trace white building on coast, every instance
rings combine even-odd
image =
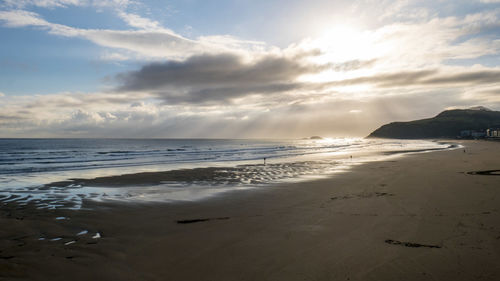
[[[491,128],[486,130],[486,137],[491,138],[500,138],[500,128]]]

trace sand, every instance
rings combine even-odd
[[[357,166],[348,172],[325,179],[229,193],[203,201],[165,204],[115,204],[86,202],[90,210],[38,210],[6,203],[0,209],[0,280],[288,280],[500,280],[500,177],[495,170],[500,170],[500,142],[464,141],[465,149],[416,154]]]
[[[206,168],[183,169],[157,172],[145,172],[129,174],[99,177],[95,178],[80,178],[70,179],[66,181],[55,182],[47,184],[47,186],[53,186],[62,187],[67,186],[70,184],[86,186],[101,187],[116,187],[139,186],[152,186],[161,184],[165,182],[189,182],[204,181],[208,182],[213,181],[215,182],[217,177],[223,177],[226,181],[231,180],[237,182],[237,178],[230,178],[230,175],[236,171],[240,170],[243,168],[223,167],[208,167]]]

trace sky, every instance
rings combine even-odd
[[[446,109],[483,106],[500,111],[500,0],[415,1],[411,0],[307,0],[188,0],[176,1],[140,0],[0,0],[0,137],[191,138],[299,138],[317,135],[328,137],[363,137],[385,123],[431,117]]]

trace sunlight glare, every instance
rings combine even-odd
[[[322,82],[346,79],[361,75],[368,75],[372,74],[374,70],[369,66],[363,67],[356,67],[356,64],[362,64],[382,57],[390,51],[391,46],[381,41],[378,34],[370,31],[361,31],[353,26],[343,25],[336,26],[327,28],[323,30],[317,38],[309,40],[302,46],[306,49],[319,49],[322,54],[311,59],[312,62],[320,64],[332,64],[332,68],[316,74],[301,77],[301,81],[314,82]]]

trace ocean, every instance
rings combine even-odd
[[[274,140],[198,139],[0,139],[0,202],[6,203],[13,202],[20,204],[34,204],[39,208],[65,208],[78,209],[85,208],[85,200],[105,201],[146,202],[150,201],[161,202],[200,200],[226,192],[244,189],[263,188],[280,183],[314,179],[345,171],[355,165],[399,156],[408,153],[415,153],[454,148],[455,146],[442,142],[423,140],[385,140],[350,138],[332,139]],[[99,177],[148,172],[163,172],[170,171],[173,176],[178,171],[182,171],[182,177],[175,176],[171,179],[153,184],[134,184],[121,186],[85,185],[68,182],[64,185],[54,183],[76,178],[90,179]]]

